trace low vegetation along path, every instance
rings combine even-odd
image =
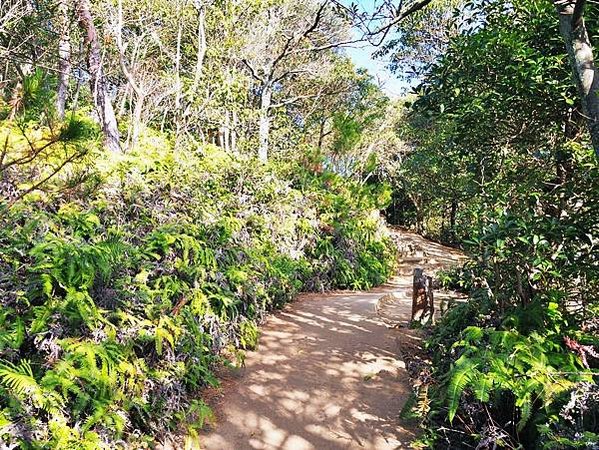
[[[339,292],[320,294],[305,294],[279,312],[271,315],[263,327],[257,351],[248,353],[245,368],[236,376],[225,381],[222,389],[214,400],[217,418],[212,431],[202,437],[202,447],[209,450],[278,449],[293,450],[358,449],[387,449],[406,448],[415,431],[401,423],[398,416],[410,393],[409,380],[400,348],[418,336],[405,328],[411,312],[412,270],[416,265],[431,270],[456,262],[461,256],[457,251],[426,240],[412,233],[397,231],[397,241],[404,256],[399,274],[384,286],[367,292]]]

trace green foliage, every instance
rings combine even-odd
[[[559,30],[554,6],[549,2],[522,1],[467,3],[473,20],[464,23],[426,75],[402,133],[415,146],[402,162],[397,179],[397,195],[412,201],[421,231],[443,241],[460,244],[472,259],[462,267],[439,274],[441,285],[470,294],[467,302],[455,304],[434,329],[429,341],[436,383],[430,384],[432,411],[423,419],[429,447],[530,448],[595,448],[599,410],[597,399],[598,362],[597,358],[598,264],[596,244],[599,233],[599,202],[598,166],[585,134],[586,126],[571,78],[571,72]],[[591,9],[585,17],[589,30],[596,30],[597,12]],[[578,438],[587,443],[573,445]]]
[[[0,293],[3,301],[0,316],[0,406],[4,441],[27,448],[102,449],[119,447],[118,442],[148,442],[175,432],[184,421],[190,443],[196,442],[198,430],[213,418],[210,409],[200,398],[202,388],[218,383],[211,370],[231,358],[234,364],[243,365],[245,351],[257,347],[259,322],[269,310],[282,306],[303,289],[365,288],[384,281],[396,263],[392,246],[377,211],[386,202],[386,191],[362,185],[329,172],[315,173],[296,162],[267,165],[208,146],[197,152],[174,152],[165,138],[157,133],[143,137],[149,144],[125,155],[94,155],[95,162],[68,197],[46,191],[44,196],[19,200],[0,216]],[[59,173],[53,185],[61,188],[70,183],[68,173]],[[74,129],[65,133],[84,144],[86,137]]]

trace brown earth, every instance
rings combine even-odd
[[[410,318],[413,268],[419,266],[430,272],[457,262],[463,256],[457,251],[426,240],[415,234],[396,230],[396,239],[403,257],[398,275],[385,285],[367,292],[340,292],[303,295],[280,311],[270,316],[263,326],[257,351],[247,353],[246,367],[237,374],[229,376],[211,402],[217,417],[213,430],[200,437],[202,448],[209,450],[234,450],[257,449],[279,450],[396,449],[407,448],[417,432],[398,417],[410,393],[411,387],[402,355],[407,347],[419,345],[419,334],[406,328]]]

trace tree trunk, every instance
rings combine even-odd
[[[225,127],[220,126],[216,131],[216,145],[221,148],[225,148],[224,128]]]
[[[58,64],[58,80],[56,104],[56,108],[58,116],[61,120],[65,118],[65,111],[66,99],[68,91],[68,85],[71,68],[70,55],[70,39],[69,26],[68,7],[67,0],[59,0],[57,7],[58,12],[59,32],[58,55],[59,59]]]
[[[93,20],[88,0],[77,0],[77,4],[76,11],[79,24],[85,36],[84,40],[86,45],[89,46],[87,60],[90,77],[90,82],[91,90],[95,106],[101,123],[104,139],[105,146],[111,151],[116,152],[121,152],[117,122],[113,108],[108,94],[103,72],[101,57],[101,52],[96,29]]]
[[[126,60],[126,47],[123,43],[122,39],[123,25],[122,0],[118,0],[118,23],[116,31],[116,42],[119,53],[119,60],[122,72],[131,88],[131,102],[135,98],[135,104],[128,133],[127,142],[127,148],[130,149],[135,147],[137,143],[142,122],[143,107],[147,93],[143,86],[136,80],[134,75]],[[137,53],[137,48],[133,53],[132,61],[130,63],[132,68],[135,66],[135,56]],[[177,73],[177,89],[178,91],[179,82]],[[178,56],[177,58],[177,66],[178,64]]]
[[[182,99],[182,85],[180,72],[181,68],[181,55],[182,33],[182,25],[179,21],[177,36],[175,67],[175,82],[176,86],[175,91],[175,148],[178,149],[183,127],[182,120],[183,122]]]
[[[559,16],[560,32],[563,38],[573,72],[575,82],[582,101],[583,114],[586,118],[595,154],[599,157],[599,71],[595,66],[593,52],[585,24],[582,16],[585,0],[574,1],[570,0],[553,0]]]
[[[226,152],[230,152],[230,113],[229,111],[225,111],[225,122],[223,126],[223,131],[224,147]]]
[[[232,112],[232,119],[231,140],[231,149],[233,153],[237,153],[237,132],[238,118],[237,113],[234,109]]]
[[[145,97],[143,96],[137,96],[134,109],[131,129],[132,127],[130,148],[133,149],[137,144],[139,136],[142,119],[143,108]]]
[[[191,91],[193,95],[198,87],[203,70],[204,61],[207,48],[205,26],[205,6],[201,0],[196,0],[195,5],[198,16],[198,23],[197,34],[198,46],[196,60],[196,65],[193,85]]]
[[[197,26],[197,46],[195,70],[193,83],[190,88],[186,91],[186,98],[195,99],[197,95],[196,94],[202,77],[204,64],[207,48],[205,24],[206,16],[206,9],[203,0],[194,0],[194,4],[196,9],[198,25]],[[182,124],[185,131],[190,123],[188,118],[191,113],[194,106],[194,101],[187,101],[183,112],[182,113]],[[202,141],[206,141],[204,137]]]
[[[9,120],[14,120],[21,106],[21,101],[23,88],[23,84],[20,78],[15,85],[12,91],[11,99],[9,103],[11,108],[9,116]]]
[[[453,234],[454,232],[456,223],[457,207],[457,201],[454,199],[452,199],[450,213],[450,229]]]
[[[317,146],[319,150],[322,150],[323,142],[324,142],[325,132],[326,119],[323,119],[320,124],[319,131],[319,135],[318,142]]]
[[[268,158],[269,137],[270,129],[270,120],[269,113],[272,97],[272,86],[268,83],[263,86],[261,97],[259,131],[259,151],[258,155],[261,162],[266,162]]]

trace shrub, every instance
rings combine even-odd
[[[21,200],[2,212],[0,232],[0,291],[2,303],[0,345],[0,436],[6,443],[35,448],[115,448],[127,441],[140,448],[185,424],[190,436],[211,416],[199,397],[198,389],[218,383],[211,370],[230,353],[242,364],[241,350],[257,346],[258,324],[266,312],[289,301],[301,290],[369,287],[384,281],[396,263],[391,243],[376,210],[384,205],[386,192],[363,186],[329,172],[315,173],[296,163],[262,165],[252,159],[227,154],[209,145],[194,152],[174,152],[165,137],[149,131],[138,150],[125,155],[95,155],[95,163],[68,196],[60,188],[67,178],[63,173],[43,198]]]

